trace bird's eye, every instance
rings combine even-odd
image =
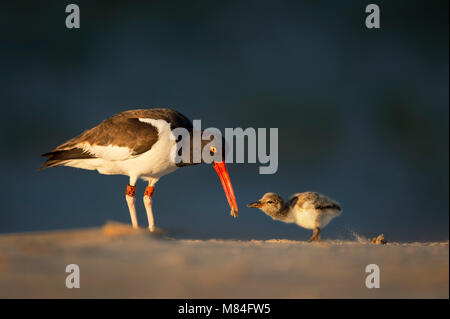
[[[213,153],[217,152],[216,151],[216,147],[215,146],[211,146],[210,151]]]
[[[267,202],[270,204],[272,204],[274,202],[270,200],[270,201]]]

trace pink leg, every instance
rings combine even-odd
[[[136,188],[135,186],[127,185],[126,198],[130,214],[133,229],[138,229],[138,225],[136,213],[135,202],[135,192]]]
[[[149,227],[149,229],[152,233],[155,229],[154,220],[152,209],[152,198],[154,190],[154,186],[148,186],[146,189],[143,199],[144,204],[147,214],[148,221]]]

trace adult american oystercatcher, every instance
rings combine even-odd
[[[315,240],[321,241],[320,230],[326,226],[332,219],[340,215],[342,211],[340,204],[324,195],[314,192],[295,193],[286,204],[282,197],[275,193],[266,193],[261,199],[256,202],[248,204],[247,206],[261,209],[262,211],[273,219],[288,223],[295,223],[303,228],[312,229],[313,233],[308,242]]]
[[[118,174],[129,176],[129,183],[126,189],[126,200],[129,210],[133,228],[139,228],[136,216],[135,200],[136,182],[140,177],[148,182],[143,199],[147,214],[150,231],[154,231],[155,226],[152,208],[152,199],[155,183],[163,176],[174,171],[180,167],[199,164],[193,160],[192,148],[194,131],[191,121],[183,115],[176,111],[164,108],[156,108],[152,109],[140,109],[124,111],[105,120],[95,127],[60,145],[50,152],[43,154],[47,159],[40,169],[57,166],[67,166],[91,170],[96,170],[101,174],[111,175]],[[232,216],[237,217],[238,210],[234,193],[225,163],[225,142],[217,146],[210,144],[215,141],[201,139],[201,148],[208,146],[212,156],[221,147],[221,161],[213,161],[214,168],[219,176],[230,206]],[[184,128],[189,135],[189,142],[191,153],[189,158],[177,161],[171,153],[174,147],[181,150],[177,143],[181,143],[183,139],[178,139],[174,134],[174,129]]]

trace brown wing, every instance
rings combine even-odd
[[[192,130],[192,125],[189,119],[180,113],[169,109],[160,108],[158,109],[142,109],[126,111],[113,116],[99,124],[99,125],[60,145],[55,150],[42,155],[48,158],[42,168],[59,165],[65,161],[72,159],[79,159],[94,158],[96,157],[82,149],[82,145],[86,143],[90,145],[106,146],[110,145],[130,148],[132,156],[141,154],[151,149],[158,139],[158,129],[148,123],[141,122],[139,118],[162,119],[171,124],[171,128],[184,127],[190,131]]]
[[[320,210],[327,209],[334,209],[341,210],[341,206],[336,202],[330,198],[324,195],[314,192],[305,192],[296,194],[291,198],[289,203],[290,207],[298,204],[301,208],[305,202],[309,202],[313,204],[315,208]]]

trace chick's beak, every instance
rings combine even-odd
[[[254,208],[261,208],[262,206],[261,202],[259,201],[255,202],[254,202],[247,205],[247,207]]]

